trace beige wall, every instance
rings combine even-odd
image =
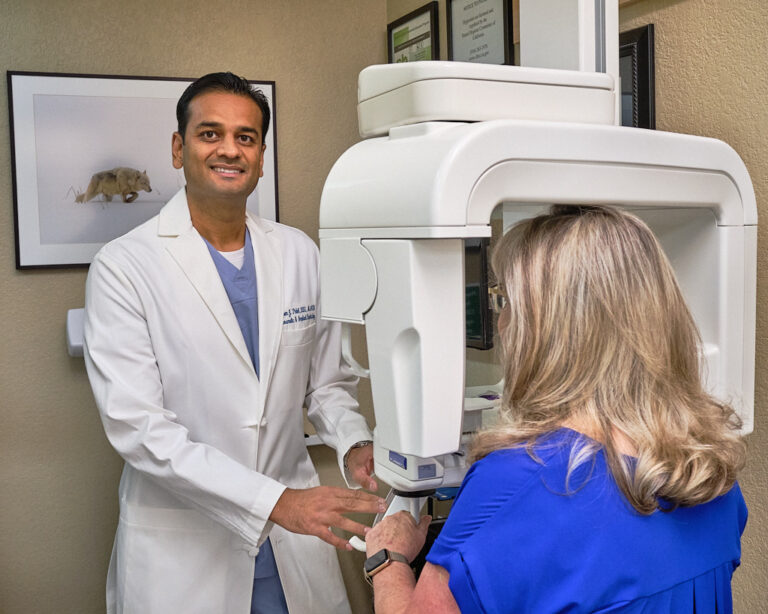
[[[5,0],[0,21],[0,69],[190,77],[227,68],[250,77],[277,81],[278,153],[281,220],[316,236],[318,199],[325,176],[340,152],[357,140],[355,116],[355,78],[361,67],[386,60],[385,24],[424,4],[426,0],[233,1],[215,9],[200,0],[157,2],[134,0],[118,4],[105,1]],[[86,613],[103,611],[103,581],[116,519],[116,485],[121,464],[104,439],[81,361],[66,356],[63,321],[67,309],[82,306],[85,270],[15,271],[10,157],[7,112],[0,117],[0,285],[0,311],[5,328],[0,353],[1,428],[0,435],[0,611],[9,614],[33,614],[39,612]],[[712,136],[728,141],[744,159],[753,178],[761,216],[765,215],[768,192],[768,112],[762,101],[767,99],[768,6],[757,0],[640,0],[621,8],[622,30],[651,22],[656,24],[657,121],[659,129]],[[768,393],[763,375],[767,360],[766,266],[758,270],[758,310],[756,432],[750,438],[750,461],[742,481],[752,516],[743,543],[743,564],[734,579],[737,612],[763,612],[768,581],[768,495],[765,477],[768,473]],[[359,554],[341,556],[356,613],[368,611],[368,594],[359,579]],[[326,483],[338,479],[327,450],[313,452]],[[440,0],[441,56],[446,57],[445,0]],[[768,258],[765,223],[760,227],[759,262],[764,265]],[[7,100],[4,81],[0,99]]]
[[[384,0],[349,0],[299,1],[234,0],[218,5],[198,0],[135,0],[112,2],[105,0],[3,0],[0,19],[0,69],[56,72],[195,77],[214,70],[230,70],[254,79],[276,80],[280,218],[316,237],[318,203],[324,179],[336,158],[358,139],[356,119],[356,80],[359,69],[386,60],[386,17]],[[2,423],[0,430],[0,612],[7,614],[63,613],[94,614],[104,611],[104,581],[117,515],[116,489],[121,463],[106,443],[89,388],[82,360],[67,357],[63,323],[68,309],[82,306],[86,270],[16,271],[6,86],[3,77],[0,94],[0,315],[3,323],[0,363]],[[355,611],[366,612],[369,596],[360,584],[359,560],[343,553],[348,578],[352,578]],[[320,452],[321,470],[327,481],[338,478],[332,462]]]

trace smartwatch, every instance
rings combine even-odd
[[[394,562],[400,562],[410,566],[410,563],[404,555],[384,549],[382,549],[365,560],[364,567],[364,577],[370,585],[373,585],[373,576],[380,572]]]

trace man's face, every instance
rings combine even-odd
[[[187,183],[187,197],[192,201],[215,200],[231,200],[241,204],[254,189],[263,173],[263,154],[266,147],[263,143],[261,110],[255,102],[248,97],[225,92],[210,91],[193,98],[188,107],[188,121],[183,141],[179,132],[174,133],[172,141],[173,166],[178,169],[183,168]]]

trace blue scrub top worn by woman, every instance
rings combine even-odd
[[[562,428],[534,446],[540,464],[523,449],[497,450],[474,464],[466,476],[448,519],[426,559],[450,571],[449,587],[463,613],[616,613],[627,614],[694,613],[700,614],[732,612],[730,577],[740,561],[740,539],[748,513],[739,487],[706,504],[643,516],[628,504],[610,475],[602,452],[571,474],[568,488],[565,481],[571,447],[584,435]]]

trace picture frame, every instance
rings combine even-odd
[[[177,128],[175,109],[180,95],[194,79],[180,78],[7,71],[16,257],[16,269],[87,267],[96,253],[103,245],[157,214],[164,204],[185,184],[183,171],[173,168],[171,160],[171,136]],[[270,104],[271,118],[265,142],[264,174],[247,204],[249,210],[267,219],[278,220],[277,166],[275,122],[275,81],[248,81],[263,91]],[[116,193],[110,201],[107,193],[114,191],[116,183],[132,191],[127,197]],[[114,173],[94,178],[97,173],[114,171],[121,168],[119,183]]]
[[[446,0],[448,44],[448,59],[456,61],[510,65],[515,64],[514,49],[514,25],[512,0]]]
[[[622,125],[625,126],[655,129],[655,72],[654,49],[654,28],[653,23],[619,34],[619,68],[621,83],[621,105]]]
[[[432,1],[400,18],[388,24],[387,28],[388,46],[388,63],[429,60],[438,60],[440,55],[439,38],[438,1]]]

